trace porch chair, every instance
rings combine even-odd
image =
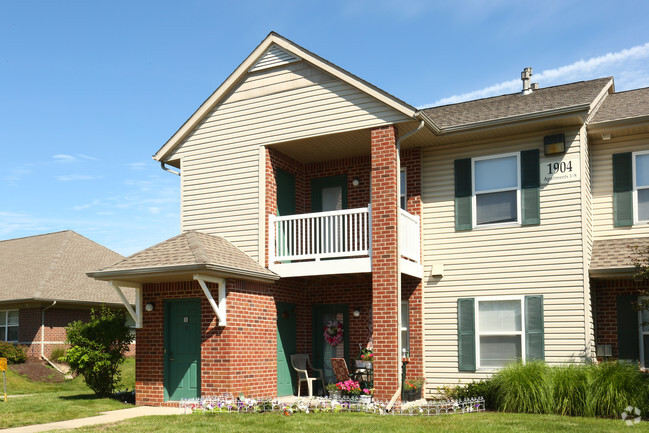
[[[336,382],[344,382],[350,380],[350,376],[348,368],[345,359],[341,358],[331,358],[331,362],[332,368],[336,377]]]
[[[292,367],[296,371],[298,379],[298,398],[301,394],[301,383],[306,382],[307,384],[309,397],[313,397],[313,382],[317,380],[321,380],[323,392],[325,388],[323,370],[315,368],[311,365],[308,354],[294,354],[290,355]],[[309,370],[311,371],[313,376],[309,377]],[[315,374],[319,374],[319,377]]]

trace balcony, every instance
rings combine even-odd
[[[372,252],[371,239],[372,222],[371,217],[371,207],[284,216],[269,216],[269,269],[283,277],[293,277],[323,275],[361,273],[370,273]],[[420,260],[421,243],[420,238],[420,218],[400,209],[400,246],[401,272],[422,279],[423,272]]]

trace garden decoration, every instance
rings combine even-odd
[[[323,335],[328,344],[332,346],[336,346],[343,341],[343,324],[336,320],[328,322],[324,327]]]

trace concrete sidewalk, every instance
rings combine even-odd
[[[62,429],[72,429],[85,426],[119,422],[127,419],[144,416],[159,415],[178,415],[185,412],[178,408],[141,406],[131,408],[104,412],[100,415],[96,416],[43,424],[39,424],[19,427],[6,429],[0,429],[0,433],[31,433]]]

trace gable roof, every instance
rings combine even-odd
[[[525,120],[580,111],[590,111],[601,97],[612,88],[613,81],[611,77],[603,78],[538,89],[529,94],[515,93],[454,104],[423,109],[424,113],[430,118],[445,132],[450,132],[471,127],[480,127],[520,120]]]
[[[636,89],[628,91],[620,92],[609,95],[598,110],[590,123],[594,124],[621,121],[640,118],[645,118],[649,116],[649,87],[646,88]]]
[[[87,273],[91,277],[104,280],[119,280],[141,282],[162,276],[178,275],[183,276],[196,272],[208,272],[222,276],[265,281],[273,281],[279,279],[277,275],[263,267],[224,238],[191,230],[134,254],[123,260],[100,270]]]
[[[31,300],[97,304],[122,304],[121,300],[109,284],[91,279],[86,275],[87,271],[108,265],[122,259],[121,255],[70,230],[58,232],[28,237],[0,241],[0,302]],[[134,302],[134,293],[127,292],[130,301]]]
[[[291,41],[272,31],[261,43],[195,112],[153,157],[155,160],[164,162],[166,158],[183,140],[214,108],[245,76],[269,50],[279,48],[284,54],[309,63],[319,68],[340,80],[362,91],[394,109],[409,117],[414,118],[418,112],[415,108],[379,88],[305,49]]]

